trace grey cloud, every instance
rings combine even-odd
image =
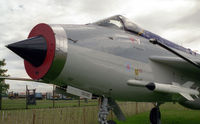
[[[199,43],[200,39],[200,29],[196,31],[193,32],[188,29],[189,30],[186,36],[187,37],[182,37],[185,39],[184,42],[185,43],[192,43],[196,44]]]
[[[147,14],[149,15],[144,15],[134,18],[136,19],[131,19],[133,20],[142,27],[148,30],[152,30],[153,32],[158,33],[158,34],[164,30],[167,30],[174,27],[171,25],[177,25],[173,23],[177,18],[178,17],[174,14],[167,12],[163,10],[164,11],[158,11]]]
[[[181,25],[184,25],[186,27],[195,28],[199,28],[200,20],[200,8],[197,9],[189,15],[187,15],[184,17],[176,21],[177,27],[184,27]]]
[[[23,9],[25,7],[23,5],[19,5],[18,7]]]
[[[199,7],[200,3],[199,5],[200,1],[197,5],[190,14],[186,15],[183,17],[179,19],[175,22],[177,24],[173,27],[176,29],[183,29],[188,33],[182,38],[186,39],[184,41],[184,43],[193,43],[195,44],[199,42],[200,40],[199,41],[200,35],[200,9]]]
[[[120,4],[118,2],[120,1],[112,2],[114,1],[102,0],[97,1],[91,0],[84,0],[81,4],[80,12],[81,11],[82,11],[87,14],[90,15],[99,15],[103,16],[107,14],[108,12],[113,10],[114,9],[118,9],[118,6],[116,5]]]
[[[174,20],[174,25],[173,22],[170,26],[170,27],[179,28],[192,28],[190,29],[194,30],[194,28],[199,28],[200,20],[200,1],[196,0],[193,0],[194,5],[193,5],[194,7],[186,14],[183,13],[182,15],[184,15],[180,18],[176,18],[178,19]],[[183,10],[185,9],[184,7]],[[188,6],[190,6],[189,4]]]
[[[200,2],[195,0],[190,0],[188,4],[194,4],[196,5],[191,9],[187,10],[189,11],[184,11],[185,8],[182,8],[183,10],[168,11],[169,10],[161,9],[149,12],[148,14],[142,14],[139,16],[131,19],[134,20],[139,24],[143,27],[143,26],[149,29],[152,29],[159,32],[163,30],[167,30],[173,28],[175,28],[179,26],[179,28],[187,25],[191,27],[191,26],[195,26],[199,25],[200,19],[200,10],[199,5],[200,7]],[[187,5],[189,6],[191,5]]]

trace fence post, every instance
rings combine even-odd
[[[35,111],[33,111],[33,124],[35,124]]]
[[[138,114],[138,103],[136,101],[136,114]]]
[[[28,109],[28,86],[26,84],[26,109]]]
[[[86,124],[86,114],[85,107],[83,107],[83,124]]]
[[[80,108],[80,101],[81,103],[80,98],[79,96],[78,105]]]
[[[55,85],[53,83],[53,109],[55,106],[55,99],[54,96],[55,98],[54,88],[55,90]]]

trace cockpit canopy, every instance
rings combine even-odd
[[[91,24],[107,27],[110,28],[120,29],[118,30],[123,30],[138,34],[143,37],[147,39],[152,39],[150,38],[156,39],[162,43],[168,46],[182,51],[187,53],[196,55],[196,53],[183,47],[178,45],[163,38],[157,35],[146,30],[144,30],[134,23],[130,21],[130,20],[125,17],[120,15],[115,15],[117,16],[113,16],[109,18],[98,21],[94,23]]]
[[[140,34],[143,30],[143,29],[139,27],[139,26],[132,22],[128,19],[125,17],[121,15],[117,15],[106,19],[98,21],[99,22],[92,23],[100,26],[102,26],[112,28],[118,29],[125,30],[136,33]]]

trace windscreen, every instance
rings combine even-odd
[[[118,29],[122,29],[123,31],[124,28],[122,22],[119,18],[120,17],[115,16],[113,17],[99,21],[94,23],[94,24],[98,24],[97,25],[106,27]]]
[[[101,26],[112,28],[120,29],[123,30],[127,30],[127,31],[139,34],[141,34],[143,31],[144,30],[137,25],[131,21],[127,18],[123,16],[119,15],[117,15],[103,20],[101,20],[97,22],[93,23],[94,24]]]
[[[137,25],[131,21],[129,19],[122,16],[121,18],[124,24],[125,30],[126,30],[137,33],[138,34],[142,33],[143,31],[144,30]]]

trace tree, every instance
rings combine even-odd
[[[7,91],[9,87],[9,85],[5,83],[4,79],[1,79],[0,77],[0,109],[1,111],[2,99],[2,94],[5,94]],[[5,73],[9,70],[6,69],[4,69],[2,68],[6,65],[5,60],[5,59],[1,60],[0,61],[0,76],[5,77],[10,76]]]

